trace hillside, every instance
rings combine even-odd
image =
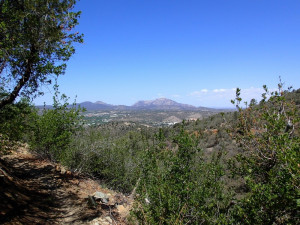
[[[0,157],[0,224],[87,224],[125,224],[125,218],[128,214],[131,200],[123,195],[107,189],[102,188],[97,182],[79,173],[72,172],[67,170],[59,164],[53,163],[29,152],[27,147],[18,147],[18,149],[5,156]],[[93,196],[96,191],[107,194],[108,202],[96,202],[95,200],[96,205],[92,205],[89,201],[89,196]]]
[[[169,126],[180,122],[184,120],[196,120],[206,118],[212,115],[216,114],[220,112],[225,112],[234,111],[234,109],[216,109],[201,107],[196,107],[191,105],[183,104],[174,101],[169,99],[163,98],[158,99],[146,101],[139,101],[131,106],[116,106],[108,104],[101,102],[85,102],[78,104],[82,107],[86,108],[87,112],[83,113],[87,126],[93,126],[110,122],[121,122],[138,123],[143,124],[147,126],[153,126],[157,127],[164,126]]]
[[[0,222],[6,224],[16,223],[65,224],[135,224],[175,224],[179,221],[189,224],[299,224],[297,213],[299,178],[299,107],[300,91],[272,93],[270,98],[251,104],[246,108],[240,108],[239,92],[235,101],[238,109],[233,112],[213,114],[202,118],[202,112],[186,111],[132,111],[136,118],[145,118],[154,116],[173,126],[148,126],[138,121],[130,122],[125,120],[129,112],[94,112],[100,115],[111,116],[117,120],[91,126],[83,126],[82,114],[64,105],[59,105],[53,110],[39,112],[28,104],[15,104],[0,112],[2,118],[0,137],[1,156],[0,163],[0,190],[3,194],[0,200]],[[7,149],[10,143],[21,143],[17,141],[28,142],[31,153],[23,147],[9,153]],[[189,120],[181,122],[180,114],[189,115]],[[100,195],[101,200],[95,204],[95,198]],[[130,208],[132,217],[126,218]],[[111,189],[104,188],[98,184],[102,184]],[[148,102],[143,104],[159,104]],[[130,207],[133,199],[135,203]],[[95,194],[96,190],[102,193]]]

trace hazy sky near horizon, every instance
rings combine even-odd
[[[82,0],[77,3],[76,10],[82,10],[80,25],[74,29],[84,34],[84,43],[76,46],[76,53],[68,63],[66,74],[58,78],[60,90],[73,100],[77,94],[77,102],[90,101],[103,101],[110,104],[118,104],[131,105],[140,100],[149,100],[161,97],[169,98],[178,102],[199,106],[214,107],[231,107],[230,99],[234,98],[235,88],[239,86],[245,99],[259,98],[262,92],[262,85],[266,84],[271,89],[276,88],[280,75],[286,87],[300,88],[300,0],[292,0],[163,0]],[[44,87],[45,95],[34,100],[35,104],[51,104],[53,92],[50,87]]]

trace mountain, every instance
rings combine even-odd
[[[132,106],[132,108],[138,109],[153,110],[196,110],[198,109],[194,106],[186,104],[182,104],[169,99],[164,98],[160,98],[158,99],[147,101],[139,101]]]
[[[85,108],[89,111],[102,110],[107,110],[112,109],[116,106],[108,104],[101,101],[96,101],[98,102],[93,103],[89,101],[84,101],[86,102],[79,103],[80,106]]]
[[[104,102],[100,101],[93,102],[87,101],[80,103],[76,104],[81,106],[82,107],[86,108],[87,111],[94,111],[109,110],[124,111],[129,110],[127,111],[134,110],[149,110],[176,111],[222,111],[221,109],[217,109],[202,107],[197,107],[187,104],[185,104],[179,103],[170,99],[164,98],[157,98],[159,99],[151,100],[146,100],[148,101],[142,100],[137,102],[131,106],[120,105],[116,105],[108,104]],[[37,108],[41,108],[40,109],[44,108],[44,106],[37,106]],[[47,105],[46,108],[51,108],[53,107]]]
[[[80,106],[86,108],[88,112],[89,111],[108,110],[154,110],[175,111],[181,111],[179,110],[188,111],[214,111],[214,109],[207,108],[203,107],[196,107],[191,105],[179,103],[175,101],[165,98],[157,98],[159,99],[151,100],[144,101],[146,100],[144,100],[136,102],[135,104],[131,106],[119,105],[113,105],[102,102],[103,101],[98,101],[94,103],[89,101],[84,101],[86,102],[79,103]]]

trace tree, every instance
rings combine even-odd
[[[83,35],[71,30],[78,24],[78,18],[81,12],[73,12],[73,10],[76,0],[13,0],[0,0],[0,89],[3,94],[0,98],[0,109],[6,105],[11,103],[19,96],[35,96],[43,93],[38,91],[40,86],[51,83],[51,79],[53,75],[59,76],[65,72],[66,66],[65,62],[75,53],[74,43],[83,41]]]

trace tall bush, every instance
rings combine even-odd
[[[33,134],[30,143],[31,147],[37,152],[43,155],[48,157],[52,160],[62,160],[65,156],[67,150],[71,141],[73,134],[80,129],[81,129],[82,123],[80,112],[82,111],[81,108],[76,108],[76,104],[73,104],[73,107],[69,106],[68,99],[64,94],[59,97],[58,85],[54,86],[55,91],[55,95],[53,98],[53,106],[50,110],[44,107],[41,114],[37,113],[36,114],[35,122],[33,126]]]
[[[183,130],[172,140],[176,147],[169,149],[161,133],[158,134],[159,144],[147,150],[145,154],[142,175],[137,192],[136,206],[133,212],[136,218],[143,224],[226,224],[230,220],[228,212],[229,204],[229,195],[225,194],[222,179],[224,175],[224,168],[220,165],[221,153],[214,156],[211,161],[207,162],[203,160],[202,153],[198,147],[198,141],[195,136],[191,136]]]
[[[0,109],[0,151],[7,149],[8,146],[15,146],[16,142],[24,140],[24,136],[28,133],[31,121],[31,116],[33,111],[36,111],[30,103],[28,99],[22,98],[19,102],[6,105],[6,106]],[[0,87],[0,99],[7,95]]]
[[[243,149],[243,153],[236,157],[236,163],[232,170],[243,177],[248,191],[245,196],[235,207],[235,219],[241,223],[246,224],[299,224],[300,178],[300,154],[299,147],[300,143],[299,134],[299,107],[292,101],[287,101],[285,96],[289,93],[282,90],[282,84],[278,84],[278,91],[269,93],[267,86],[264,86],[265,92],[262,99],[258,105],[252,104],[243,110],[240,105],[241,100],[240,96],[240,89],[237,89],[236,98],[232,103],[236,104],[239,112],[238,119],[238,124],[235,129],[236,133],[235,137],[237,141]],[[271,96],[268,100],[266,96]]]

